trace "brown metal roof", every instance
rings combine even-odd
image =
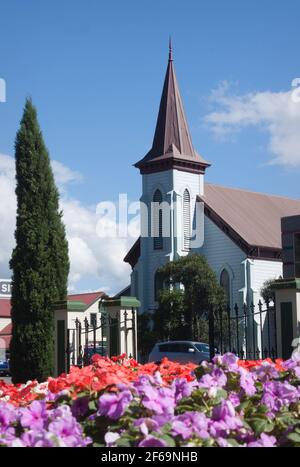
[[[282,249],[281,236],[281,218],[288,216],[300,214],[300,200],[283,197],[264,194],[238,189],[228,188],[211,184],[205,184],[205,194],[200,198],[204,201],[206,206],[213,210],[227,224],[249,245],[259,247],[278,249]]]
[[[172,50],[170,45],[168,65],[163,88],[155,132],[153,141],[152,148],[142,160],[135,164],[136,167],[140,168],[153,162],[159,158],[173,158],[201,164],[205,167],[210,166],[194,149],[185,115],[182,101],[173,65]]]

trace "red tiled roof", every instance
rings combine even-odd
[[[0,298],[0,317],[10,317],[11,313],[11,300],[7,298]]]
[[[88,306],[92,305],[95,301],[105,295],[104,292],[94,292],[92,293],[86,293],[80,294],[68,295],[68,300],[71,301],[78,301],[82,302]]]
[[[104,292],[94,292],[92,293],[88,293],[69,295],[67,297],[69,301],[78,301],[82,302],[87,305],[87,307],[91,305],[98,299],[105,295]],[[10,299],[0,298],[0,318],[3,317],[10,317],[11,315],[11,303]]]

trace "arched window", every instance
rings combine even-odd
[[[191,248],[191,224],[190,203],[190,195],[188,190],[187,189],[184,191],[183,198],[183,249],[189,251]]]
[[[231,300],[230,281],[230,277],[228,271],[225,269],[223,269],[221,273],[220,280],[220,285],[224,288],[227,300],[227,305],[231,306],[230,305]]]
[[[152,229],[154,238],[154,242],[153,245],[155,250],[158,250],[163,249],[163,232],[162,221],[163,223],[162,214],[161,204],[162,202],[162,195],[160,190],[156,190],[153,199],[152,222]]]
[[[162,289],[163,291],[164,286],[164,282],[161,275],[157,270],[154,277],[154,300],[157,301],[159,300],[159,294]]]

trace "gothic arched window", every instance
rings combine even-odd
[[[226,296],[227,302],[227,306],[228,304],[230,307],[231,297],[230,277],[228,271],[225,269],[223,269],[221,273],[220,280],[220,285],[224,288]]]
[[[153,246],[155,250],[158,250],[163,249],[163,231],[162,222],[163,222],[161,205],[162,201],[162,195],[160,190],[156,190],[153,199],[152,221],[152,225],[154,238]]]
[[[190,198],[190,194],[187,188],[184,192],[183,197],[183,249],[189,251],[191,248],[191,229]]]
[[[164,286],[164,282],[161,275],[157,270],[154,276],[154,300],[157,301],[158,301],[159,297],[159,293],[163,290]]]

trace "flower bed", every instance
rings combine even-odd
[[[62,375],[58,378],[50,378],[44,383],[30,382],[25,385],[10,385],[0,381],[0,446],[110,446],[168,447],[183,446],[217,446],[221,447],[238,446],[260,447],[283,446],[300,446],[300,357],[286,362],[266,360],[258,362],[241,362],[232,354],[215,357],[213,363],[204,362],[199,368],[194,365],[181,365],[164,360],[161,365],[152,364],[140,365],[133,360],[122,358],[114,361],[95,355],[91,366],[81,369],[73,367],[68,375]]]

